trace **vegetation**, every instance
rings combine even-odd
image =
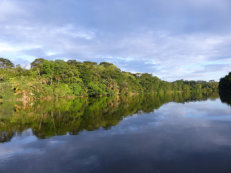
[[[214,81],[204,82],[206,81],[188,81],[180,80],[173,82],[168,82],[161,80],[157,77],[147,73],[141,74],[140,73],[134,74],[128,72],[124,72],[111,63],[103,62],[99,64],[87,61],[83,62],[79,62],[75,60],[67,60],[69,61],[57,60],[53,61],[40,58],[35,60],[31,64],[31,68],[27,69],[20,67],[20,65],[15,66],[11,61],[0,57],[0,97],[3,99],[18,98],[25,100],[31,100],[39,98],[58,98],[63,97],[86,96],[94,97],[94,96],[117,95],[133,95],[151,93],[160,93],[185,92],[210,93],[216,91],[218,87],[218,83]]]
[[[172,101],[182,103],[189,101],[194,101],[210,99],[215,99],[219,96],[214,93],[209,95],[204,93],[179,93],[164,94],[152,94],[148,95],[111,97],[93,98],[84,97],[84,98],[49,100],[51,101],[39,100],[33,104],[24,104],[24,102],[12,103],[14,102],[3,102],[0,106],[0,142],[5,142],[10,140],[15,135],[20,135],[24,130],[31,129],[33,133],[39,138],[46,138],[57,135],[64,135],[66,134],[75,135],[84,130],[89,130],[89,131],[97,129],[101,127],[107,129],[118,124],[123,118],[135,114],[139,114],[142,112],[150,113],[156,110],[164,104]]]
[[[226,102],[227,104],[231,105],[231,71],[229,74],[224,77],[220,79],[219,86],[219,91],[220,97],[222,102]]]
[[[229,74],[224,77],[220,79],[219,86],[219,91],[222,93],[231,94],[231,71]]]

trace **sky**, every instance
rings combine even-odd
[[[44,58],[52,60],[57,59],[64,59],[62,60],[75,59],[78,61],[111,62],[123,70],[135,73],[150,73],[164,80],[171,81],[180,79],[191,80],[218,80],[229,72],[231,68],[231,0],[32,0],[0,0],[0,57],[8,58],[16,64],[20,64],[24,67],[28,68],[30,63],[37,58]]]

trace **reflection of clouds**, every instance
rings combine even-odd
[[[148,168],[147,172],[150,172],[149,168],[154,165],[162,170],[169,169],[167,172],[171,172],[179,167],[180,172],[188,172],[183,170],[187,170],[195,167],[194,163],[200,165],[196,168],[205,168],[210,169],[202,172],[213,172],[218,168],[213,168],[214,164],[220,169],[230,166],[231,144],[231,124],[230,119],[224,121],[222,117],[229,117],[231,111],[229,107],[218,100],[209,101],[193,102],[183,104],[177,103],[172,103],[166,104],[152,113],[146,114],[137,114],[123,119],[119,125],[113,127],[108,130],[101,128],[94,131],[84,131],[75,136],[70,135],[60,136],[56,136],[49,139],[39,140],[33,136],[31,130],[26,131],[20,136],[16,136],[9,142],[0,145],[0,158],[5,159],[4,168],[10,172],[15,172],[19,167],[21,172],[28,172],[32,167],[35,172],[45,172],[48,170],[58,173],[75,171],[77,170],[82,173],[89,172],[129,172],[135,172],[130,169],[135,168],[139,173]],[[6,154],[11,155],[11,161],[7,160]],[[0,172],[3,164],[3,161],[0,166]],[[25,167],[21,168],[22,163]]]
[[[46,145],[41,148],[40,147],[38,142],[39,142],[38,138],[35,136],[34,135],[31,129],[27,129],[29,130],[26,130],[21,134],[16,133],[14,137],[8,142],[0,144],[0,159],[3,159],[3,161],[6,159],[11,159],[16,156],[25,155],[39,155],[44,154],[45,150],[45,148],[53,147],[60,144],[63,144],[63,142],[55,139],[55,137],[51,139],[46,142]]]
[[[220,104],[220,100],[219,99],[215,100],[210,100],[197,102],[183,103],[185,104],[171,102],[161,107],[153,113],[140,115],[138,114],[124,118],[122,122],[118,125],[116,127],[112,127],[112,130],[103,132],[109,135],[115,134],[132,133],[132,132],[137,133],[142,133],[142,130],[146,129],[155,128],[163,128],[166,126],[174,126],[178,127],[179,125],[183,130],[183,128],[204,127],[210,127],[213,120],[216,121],[231,121],[230,113],[231,109],[224,104]],[[158,127],[162,125],[163,127]]]
[[[33,154],[37,153],[41,153],[42,152],[38,149],[26,148],[27,145],[35,142],[38,140],[37,137],[34,136],[31,129],[24,131],[22,134],[18,135],[16,134],[9,142],[0,144],[0,157],[1,159],[5,159],[10,158],[16,155],[25,154],[29,154],[33,153]]]
[[[163,106],[161,108],[150,114],[138,115],[134,117],[128,117],[124,120],[117,126],[113,127],[111,131],[105,131],[101,133],[108,136],[115,135],[145,135],[153,133],[153,138],[161,142],[155,146],[159,147],[165,143],[175,143],[181,141],[181,146],[184,145],[186,147],[181,149],[187,149],[194,142],[194,146],[190,149],[208,149],[208,143],[211,145],[231,146],[231,138],[227,138],[229,135],[231,116],[231,109],[227,106],[225,104],[221,104],[219,99],[215,100],[208,100],[205,102],[193,102],[181,104],[182,103],[170,103]],[[198,141],[196,145],[194,141]],[[176,137],[172,139],[171,137]]]
[[[185,116],[189,118],[200,118],[208,120],[212,120],[213,118],[217,117],[217,119],[221,118],[222,120],[225,116],[227,119],[225,120],[231,120],[231,118],[230,113],[231,109],[224,104],[220,104],[220,99],[215,99],[217,100],[207,100],[205,105],[205,102],[193,102],[181,104],[177,103],[171,103],[164,107],[161,107],[159,111],[163,110],[161,109],[165,109],[163,112],[166,114],[168,114],[169,110],[173,113],[173,116],[175,116],[179,115],[185,117]]]

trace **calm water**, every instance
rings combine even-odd
[[[192,173],[231,173],[231,108],[227,103],[222,103],[216,95],[210,96],[204,96],[200,94],[194,95],[184,94],[186,95],[162,95],[135,97],[88,99],[84,98],[72,100],[64,100],[44,102],[40,102],[32,104],[12,103],[1,103],[0,108],[0,173],[27,173],[31,172],[36,173],[64,173],[68,172],[89,173],[117,173],[121,172],[130,173]]]

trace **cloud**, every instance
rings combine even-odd
[[[24,14],[25,14],[24,11],[19,8],[18,8],[17,4],[12,1],[2,0],[0,2],[0,21],[3,22],[13,18],[17,16],[15,15]]]
[[[44,1],[14,0],[10,1],[2,0],[0,3],[0,55],[10,58],[16,63],[20,63],[22,59],[26,63],[30,63],[34,58],[41,57],[52,59],[76,59],[81,61],[85,60],[98,61],[108,61],[114,63],[125,71],[138,72],[147,72],[157,76],[165,80],[188,79],[202,79],[206,80],[213,79],[218,80],[221,76],[229,71],[229,68],[214,69],[202,71],[206,65],[212,65],[221,64],[221,61],[226,61],[228,66],[231,64],[231,56],[230,52],[231,40],[231,22],[229,18],[231,15],[230,7],[231,3],[227,0],[186,0],[175,0],[171,2],[156,0],[132,1],[133,0],[123,1],[121,0],[109,2],[105,0],[94,1],[86,0],[70,0],[66,1],[62,0],[58,2],[53,0]],[[200,70],[202,75],[198,75]],[[219,74],[214,76],[216,72]]]

